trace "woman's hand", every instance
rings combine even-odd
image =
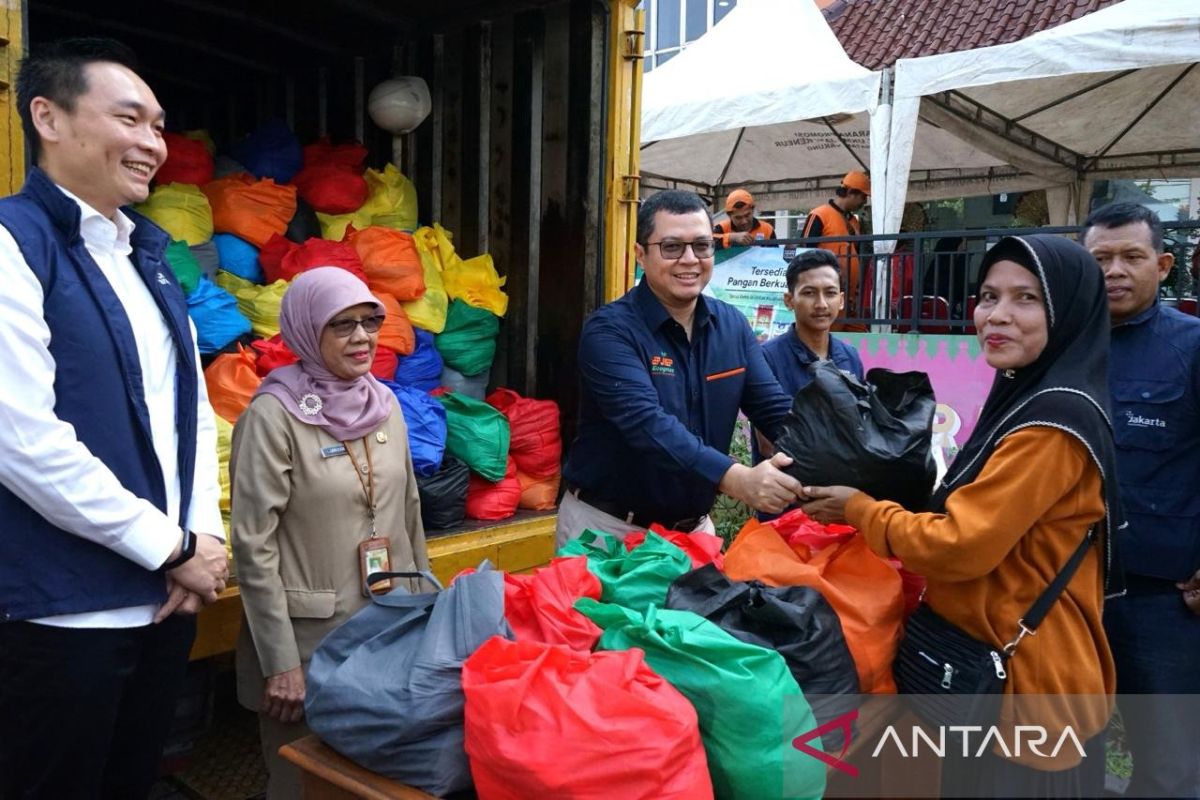
[[[845,506],[850,497],[859,491],[853,488],[844,486],[821,487],[809,485],[804,489],[809,500],[800,506],[808,516],[823,524],[845,523]]]
[[[281,722],[292,723],[301,721],[304,716],[305,679],[302,667],[299,666],[285,672],[267,677],[261,704],[261,713]]]
[[[1177,586],[1182,592],[1185,605],[1195,614],[1200,615],[1200,571],[1197,571],[1189,580],[1177,583]]]

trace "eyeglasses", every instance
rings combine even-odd
[[[673,241],[647,242],[647,246],[657,245],[660,249],[661,254],[665,259],[677,260],[682,257],[686,249],[690,246],[695,257],[701,259],[712,257],[715,251],[715,241],[711,239],[702,239],[689,242]]]
[[[329,322],[328,326],[338,338],[349,338],[360,324],[365,333],[372,334],[379,331],[385,319],[384,315],[376,315],[359,320],[353,319],[342,319]]]

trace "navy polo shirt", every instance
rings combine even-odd
[[[704,295],[697,300],[691,341],[643,281],[625,296],[598,309],[583,325],[579,353],[582,394],[579,430],[563,472],[569,487],[582,488],[584,501],[590,498],[666,523],[707,514],[713,504],[717,484],[734,461],[727,454],[740,408],[756,427],[773,432],[790,408],[790,400],[778,385],[744,316],[734,306]]]
[[[1118,534],[1120,558],[1126,573],[1175,581],[1187,579],[1200,567],[1200,443],[1200,320],[1155,302],[1149,309],[1112,329],[1109,380],[1117,454],[1118,481],[1128,526]]]

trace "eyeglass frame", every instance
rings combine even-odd
[[[672,261],[677,261],[683,257],[688,248],[691,248],[694,256],[698,259],[703,259],[715,257],[716,243],[716,239],[711,238],[709,239],[700,239],[684,242],[669,240],[661,240],[657,242],[647,242],[645,246],[647,247],[655,245],[659,246],[662,257]],[[695,245],[701,243],[707,242],[711,251],[705,255],[699,254],[696,250]],[[669,246],[680,246],[681,250],[677,256],[671,256],[663,250],[664,245]]]
[[[378,334],[387,315],[373,315],[360,319],[348,319],[332,320],[326,325],[338,339],[349,339],[360,326],[367,335]],[[344,333],[340,332],[339,327],[345,327],[345,323],[352,323],[351,327],[346,327]],[[374,323],[374,329],[368,328],[368,323]]]

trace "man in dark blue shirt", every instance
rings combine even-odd
[[[1126,573],[1127,593],[1105,605],[1105,626],[1114,656],[1126,737],[1135,763],[1127,797],[1200,797],[1200,715],[1196,696],[1182,701],[1179,695],[1200,695],[1200,612],[1188,607],[1188,593],[1200,589],[1200,370],[1200,321],[1159,303],[1159,285],[1173,266],[1173,255],[1164,252],[1160,220],[1150,209],[1124,202],[1098,209],[1086,220],[1083,241],[1105,273],[1112,328],[1109,382],[1118,455],[1117,474],[1129,526],[1118,534],[1120,559]]]
[[[712,529],[706,517],[718,490],[756,509],[777,512],[796,500],[801,485],[779,469],[791,462],[784,454],[751,468],[734,462],[727,452],[740,408],[756,426],[773,435],[791,404],[773,376],[746,319],[732,306],[701,294],[712,275],[714,249],[711,216],[700,197],[690,192],[665,191],[646,199],[639,210],[636,254],[645,271],[642,282],[623,297],[597,310],[584,324],[579,353],[582,394],[580,428],[563,472],[568,488],[559,513],[558,540],[561,544],[593,526],[621,536],[656,521],[675,530]]]
[[[764,357],[786,394],[791,397],[813,380],[809,367],[820,360],[831,360],[841,370],[863,380],[863,367],[857,351],[849,345],[831,336],[831,328],[843,309],[844,299],[837,256],[829,250],[815,249],[802,252],[789,263],[786,274],[788,292],[783,296],[786,307],[793,312],[795,321],[786,332],[767,342],[763,347]],[[757,430],[754,442],[754,462],[759,462],[762,445]]]

